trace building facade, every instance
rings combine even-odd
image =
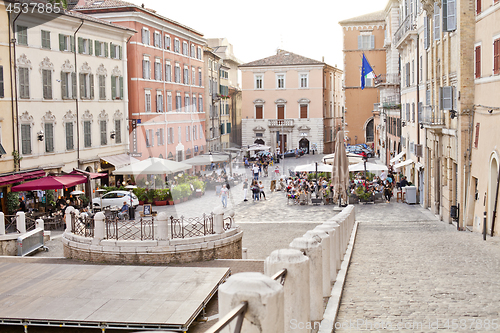
[[[159,157],[179,161],[192,157],[205,151],[205,104],[203,80],[203,49],[205,42],[202,34],[188,27],[158,14],[155,10],[142,7],[123,1],[105,0],[107,1],[80,1],[75,10],[138,31],[128,42],[128,75],[129,93],[130,143],[131,155],[140,159],[151,157]]]
[[[324,97],[330,95],[325,83],[330,76],[340,75],[341,72],[322,62],[303,57],[284,50],[278,50],[276,55],[239,66],[242,74],[242,146],[258,143],[270,146],[273,152],[278,148],[281,152],[297,148],[303,148],[309,152],[312,148],[321,154],[324,150],[325,127],[324,116],[327,101]]]
[[[375,145],[375,123],[374,110],[378,110],[379,98],[374,79],[366,79],[365,89],[361,89],[361,67],[363,53],[367,59],[376,75],[386,73],[386,51],[384,47],[385,39],[385,14],[383,10],[339,22],[343,30],[344,42],[343,48],[345,77],[344,82],[345,106],[345,132],[347,144],[356,144],[365,143],[371,146]]]
[[[221,119],[220,115],[221,103],[221,99],[219,95],[220,78],[219,73],[220,66],[222,65],[222,61],[220,57],[214,53],[212,49],[205,46],[204,55],[205,68],[204,73],[204,80],[206,100],[206,122],[206,133],[207,151],[220,151],[222,146],[221,141]]]

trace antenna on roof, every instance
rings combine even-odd
[[[141,6],[143,8],[145,8],[145,6],[143,2]]]

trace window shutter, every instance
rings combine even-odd
[[[118,46],[119,54],[119,59],[122,60],[122,46]]]
[[[70,48],[71,52],[75,52],[75,43],[74,36],[70,36]]]
[[[429,36],[428,21],[428,17],[426,16],[424,16],[424,48],[427,50],[429,46]]]
[[[440,40],[440,8],[438,4],[439,3],[434,3],[434,40]]]
[[[115,59],[114,58],[116,57],[115,47],[114,49],[113,43],[110,43],[110,54],[111,58]]]
[[[475,138],[474,143],[474,148],[478,148],[479,131],[480,127],[480,123],[479,122],[477,123],[476,124]]]
[[[65,73],[61,71],[61,89],[62,99],[64,99],[68,96],[67,91],[67,85],[68,85],[66,73]]]
[[[90,99],[94,99],[94,76],[93,74],[89,74],[90,90]]]
[[[77,99],[77,83],[76,74],[74,71],[72,74],[71,72],[72,86],[72,97],[73,99]],[[69,95],[68,93],[68,97],[70,97]],[[69,87],[69,82],[68,85]]]
[[[79,54],[83,53],[83,38],[79,37],[78,38],[78,53],[81,53]]]
[[[85,89],[84,91],[85,85],[85,78],[84,74],[80,73],[79,75],[80,85],[80,98],[85,98]]]
[[[99,41],[96,40],[94,41],[95,45],[95,55],[98,56],[100,55],[100,45]]]
[[[116,76],[111,75],[111,97],[113,101],[117,96],[116,91]]]
[[[373,36],[370,36],[370,49],[374,49],[375,47],[375,40],[374,42],[375,36],[371,35]]]
[[[104,43],[104,50],[105,52],[104,56],[107,57],[108,57],[108,43]]]
[[[52,99],[52,82],[51,75],[52,73],[49,69],[47,72],[47,80],[46,84],[47,88],[47,99]]]
[[[146,72],[146,60],[143,60],[143,78],[146,79],[147,79]]]
[[[449,86],[445,86],[445,87],[440,88],[440,92],[441,96],[440,95],[441,105],[441,109],[444,110],[452,110],[453,108],[453,87]]]
[[[93,55],[93,41],[90,39],[88,39],[89,53],[89,55]]]
[[[447,1],[448,0],[442,0],[442,17],[443,31],[448,31],[447,27],[448,27],[447,21],[448,17],[447,12],[448,14]]]
[[[426,105],[429,106],[431,105],[431,94],[430,90],[426,90]]]
[[[64,51],[64,40],[65,36],[63,34],[59,34],[59,49],[60,51]]]
[[[477,46],[475,49],[475,78],[480,78],[481,76],[481,46]]]
[[[120,99],[124,100],[123,99],[123,77],[121,76],[119,77],[120,93]]]
[[[231,123],[227,123],[227,133],[230,134],[231,132]]]
[[[362,37],[360,34],[358,37],[358,49],[362,49]]]
[[[479,15],[481,13],[482,9],[481,0],[476,0],[476,14]]]

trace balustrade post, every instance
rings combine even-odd
[[[26,222],[25,213],[23,212],[17,212],[16,215],[16,224],[17,230],[21,233],[26,233]]]
[[[223,224],[223,220],[224,214],[222,206],[217,206],[214,210],[214,233],[218,234],[222,234],[224,231]]]
[[[330,240],[330,282],[333,284],[336,280],[337,271],[340,270],[340,266],[337,266],[337,248],[338,246],[335,240],[335,228],[331,225],[324,224],[322,225],[316,226],[314,230],[320,230],[325,232],[328,233]]]
[[[0,235],[5,235],[5,216],[3,212],[0,212]]]
[[[43,219],[39,218],[40,219],[36,219],[35,222],[35,226],[36,228],[40,228],[44,230],[45,230],[44,227],[44,223]]]
[[[280,249],[272,252],[266,259],[264,263],[264,272],[266,276],[271,276],[283,269],[287,270],[285,281],[283,288],[284,294],[284,332],[289,333],[306,333],[310,332],[307,325],[310,321],[310,302],[303,302],[310,299],[310,282],[309,278],[310,262],[309,258],[300,251],[293,249]]]
[[[65,210],[65,215],[64,215],[66,226],[66,232],[71,232],[72,230],[72,218],[71,214],[75,209],[74,207],[70,206],[68,206]]]
[[[169,238],[168,225],[169,215],[165,212],[160,212],[157,216],[156,218],[157,226],[156,240],[168,240]]]
[[[336,258],[336,266],[338,271],[340,269],[343,256],[342,254],[341,243],[342,234],[340,225],[332,218],[324,223],[323,225],[325,225],[333,227],[335,232],[334,237],[335,247],[334,245],[336,255],[335,260]]]
[[[94,241],[99,242],[105,237],[105,216],[103,212],[99,212],[95,214],[94,219]],[[118,230],[115,231],[118,233]]]
[[[219,306],[219,317],[221,318],[232,310],[236,306],[243,302],[248,302],[248,307],[244,317],[241,329],[241,333],[274,332],[284,332],[284,297],[283,288],[280,283],[260,273],[253,272],[237,273],[229,277],[226,282],[220,285],[218,292]],[[234,332],[236,321],[234,320],[220,332]]]
[[[294,239],[290,244],[290,248],[299,250],[309,257],[310,261],[309,279],[310,281],[310,317],[311,321],[321,321],[323,317],[323,298],[322,287],[323,283],[322,268],[322,250],[318,241],[313,238],[300,237]]]
[[[331,294],[331,284],[330,282],[332,278],[330,275],[330,237],[325,231],[317,230],[308,230],[304,235],[304,237],[309,237],[314,238],[319,241],[322,251],[322,273],[323,281],[322,285],[323,293],[323,297],[329,297]]]

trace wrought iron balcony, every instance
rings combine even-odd
[[[293,127],[294,125],[294,119],[271,119],[273,120],[268,120],[268,126],[271,127]]]
[[[435,108],[431,106],[424,106],[422,112],[420,119],[424,126],[424,127],[429,128],[442,128],[445,124],[445,118],[444,111],[442,110],[435,110]]]
[[[379,74],[374,80],[375,86],[377,87],[383,85],[400,85],[400,75],[398,74]]]
[[[413,16],[414,15],[410,15],[406,17],[406,18],[402,23],[394,35],[393,41],[393,45],[394,45],[399,48],[400,43],[405,39],[412,34],[417,34],[417,30],[416,32],[417,27],[416,20]]]

